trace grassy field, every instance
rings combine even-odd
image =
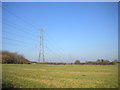
[[[34,65],[16,64],[12,65],[12,64],[7,65],[4,64],[2,68],[3,69],[2,74],[3,74],[2,78],[3,82],[3,88],[5,87],[22,88],[114,88],[118,87],[118,66],[116,65],[79,65]]]

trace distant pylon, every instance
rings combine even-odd
[[[44,49],[44,29],[42,27],[40,30],[40,46],[39,57],[38,62],[41,62],[39,61],[43,62],[41,61],[45,62]]]

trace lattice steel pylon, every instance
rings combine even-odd
[[[40,48],[38,61],[39,63],[40,61],[43,62],[41,61],[45,62],[44,47],[44,29],[42,27],[40,30]]]

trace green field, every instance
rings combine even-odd
[[[41,65],[35,64],[37,65],[27,64],[13,64],[15,65],[10,64],[2,65],[2,72],[3,88],[7,87],[16,88],[117,88],[118,86],[118,66],[116,65]]]

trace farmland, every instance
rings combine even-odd
[[[36,65],[28,64],[3,64],[2,71],[3,69],[2,74],[3,88],[9,87],[14,88],[114,88],[118,87],[118,66],[116,65],[44,65],[34,64]]]

